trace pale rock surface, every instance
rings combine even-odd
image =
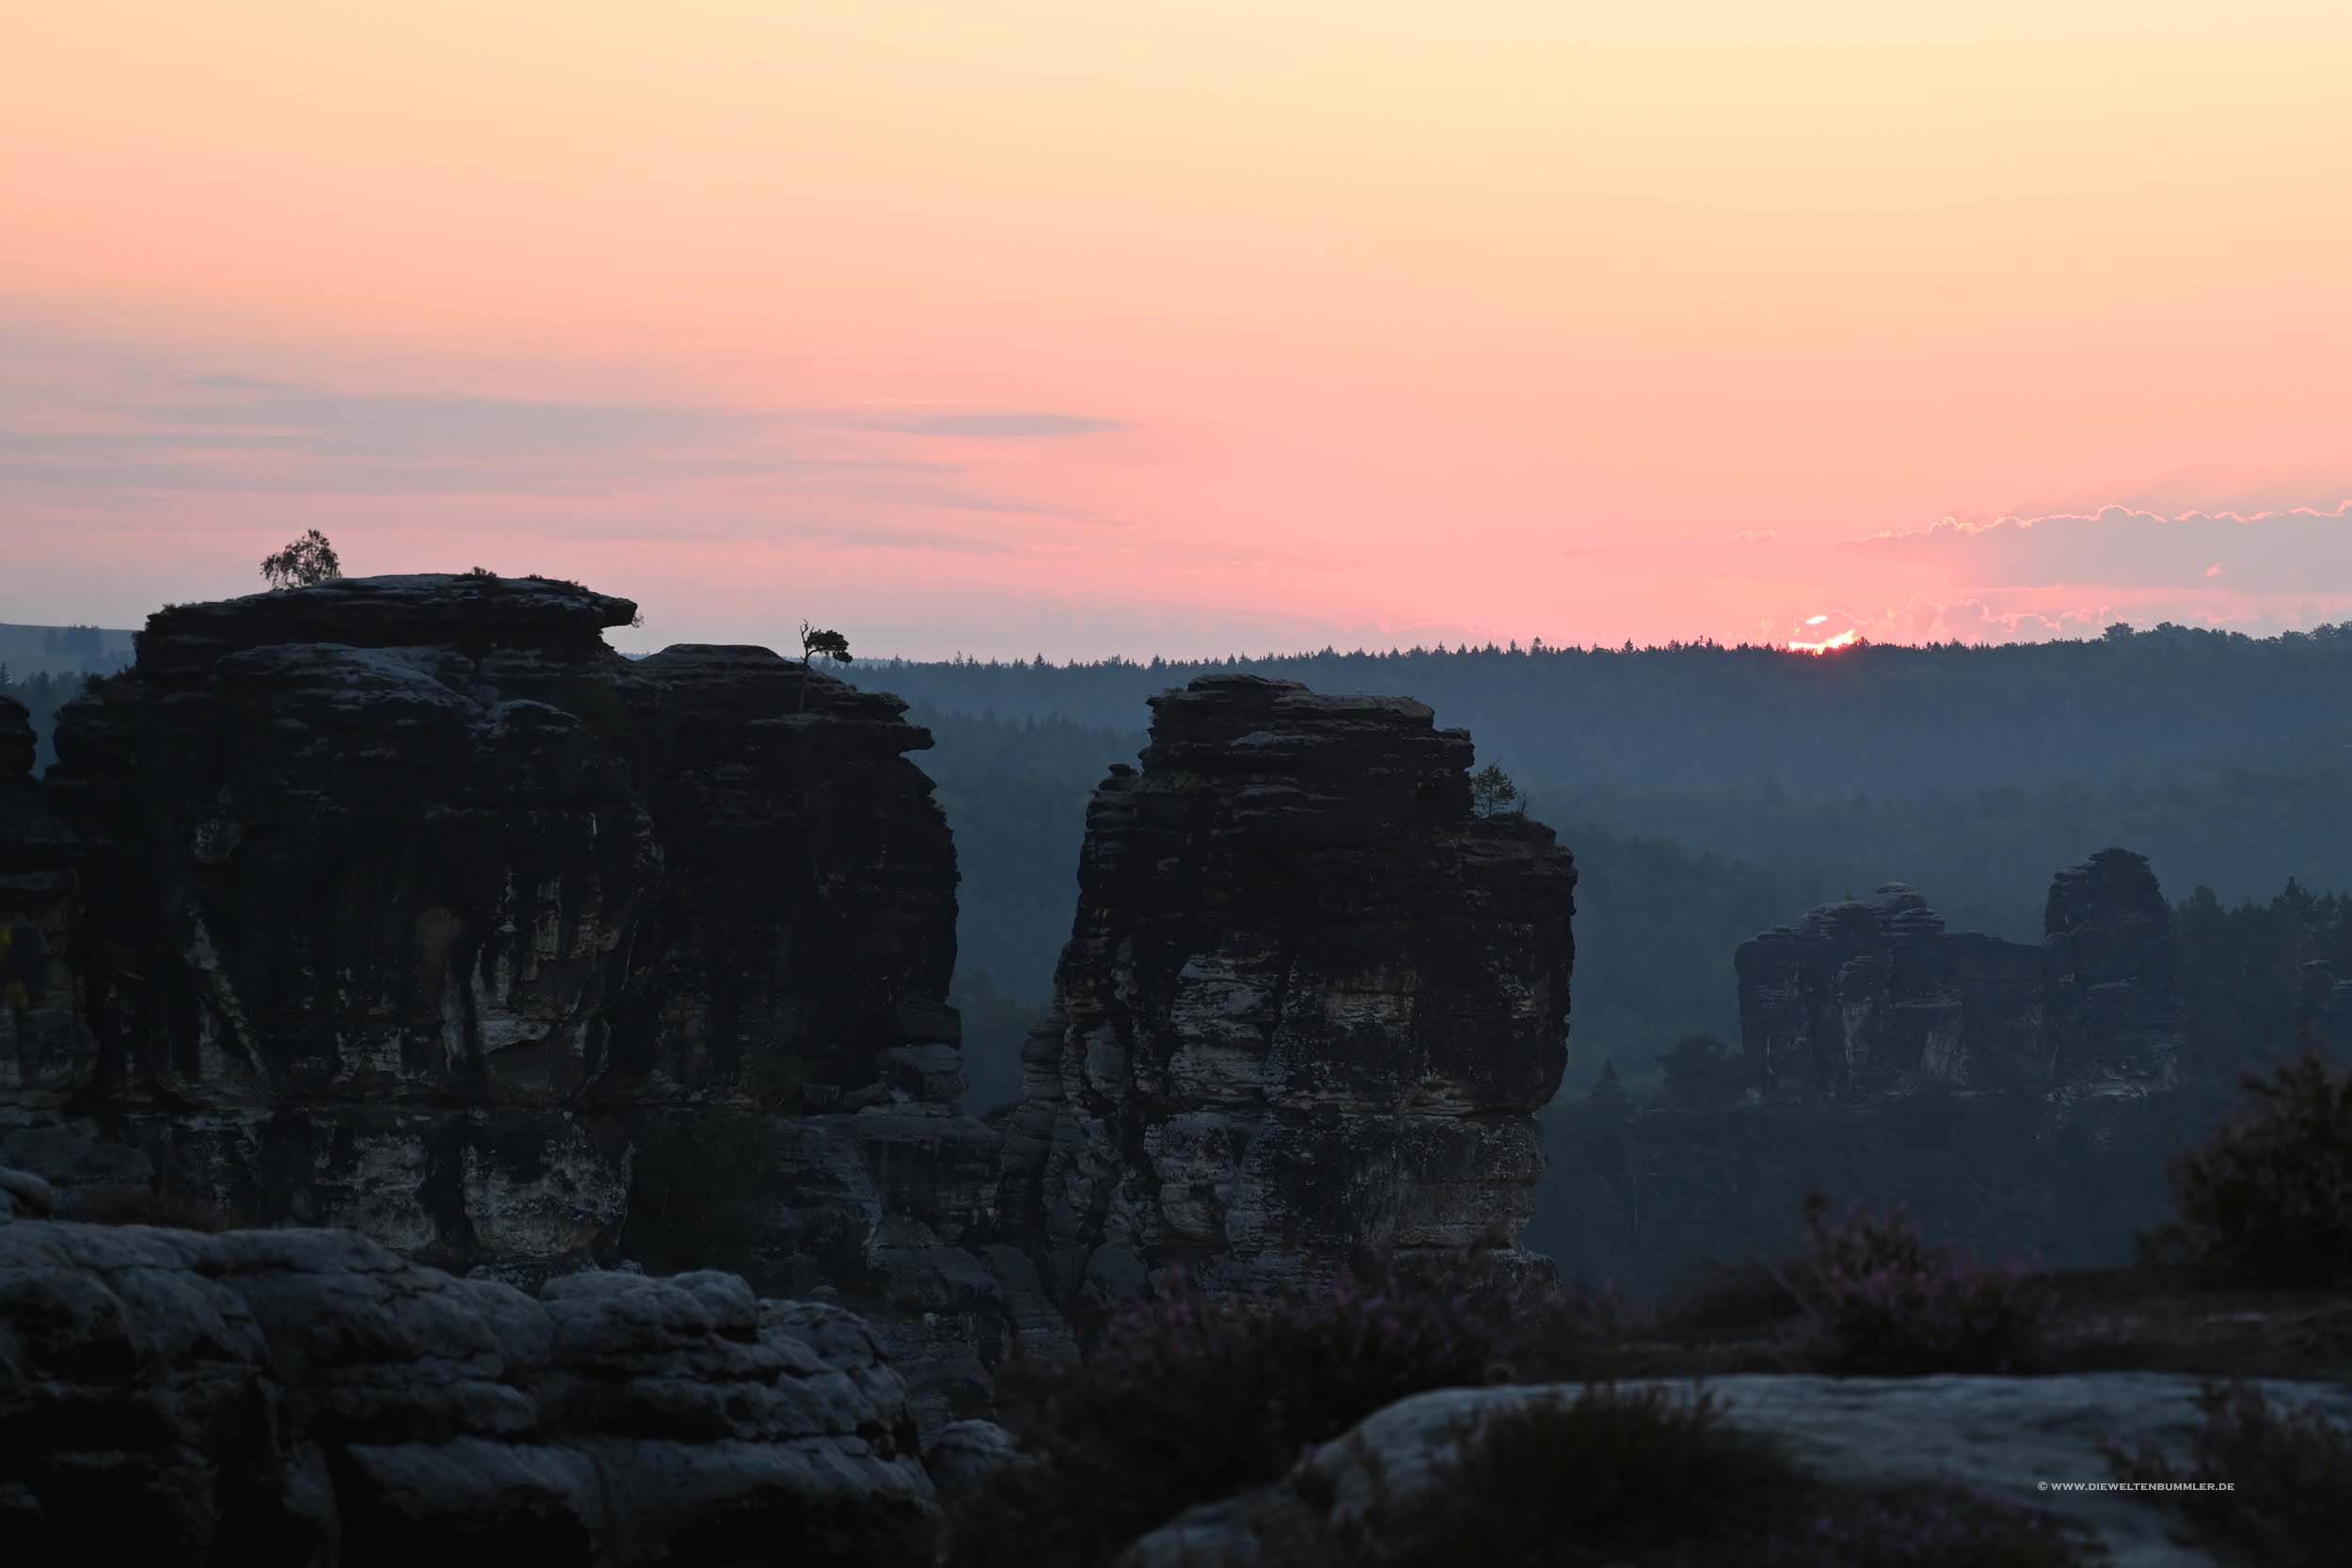
[[[1727,1423],[1775,1438],[1801,1468],[1850,1503],[1920,1497],[1947,1485],[2046,1513],[2090,1532],[2115,1553],[2111,1568],[2207,1568],[2239,1560],[2185,1512],[2147,1494],[2043,1492],[2037,1483],[2115,1480],[2104,1444],[2150,1442],[2185,1469],[2191,1436],[2201,1422],[2196,1378],[2156,1373],[2111,1373],[2038,1378],[1942,1377],[1895,1380],[1761,1375],[1719,1378],[1703,1385],[1720,1401]],[[1536,1401],[1576,1397],[1576,1386],[1440,1390],[1398,1402],[1310,1456],[1282,1483],[1192,1512],[1137,1542],[1118,1559],[1119,1568],[1322,1568],[1335,1537],[1373,1548],[1347,1560],[1367,1568],[1408,1544],[1391,1521],[1411,1517],[1413,1499],[1445,1484],[1448,1468],[1479,1421]],[[2352,1417],[2352,1390],[2332,1385],[2271,1382],[2264,1391],[2286,1408],[2320,1408],[2340,1418]],[[1685,1395],[1699,1385],[1674,1384]]]

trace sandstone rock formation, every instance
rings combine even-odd
[[[1903,883],[1887,884],[1867,898],[1827,905],[1743,944],[1735,953],[1744,1048],[1752,1082],[1772,1101],[1868,1101],[1926,1088],[2028,1088],[2092,1095],[2135,1094],[2169,1084],[2185,1024],[2175,975],[2171,915],[2146,860],[2122,849],[2107,849],[2057,875],[2048,901],[2044,942],[2039,948],[1974,933],[1949,934],[1917,892]]]
[[[33,777],[34,737],[25,707],[0,696],[0,1100],[71,1083],[92,1069],[77,978],[79,846],[50,808]]]
[[[1228,674],[1154,699],[1151,743],[1137,770],[1115,766],[1089,805],[1073,934],[1059,963],[1052,1012],[1025,1051],[1025,1099],[1008,1127],[1004,1214],[1023,1226],[1057,1296],[1082,1319],[1177,1264],[1211,1291],[1311,1286],[1367,1244],[1409,1251],[1519,1233],[1530,1213],[1544,1150],[1534,1115],[1554,1093],[1565,1061],[1571,959],[1572,858],[1539,823],[1472,813],[1468,733],[1436,728],[1430,709],[1409,699],[1322,697],[1295,683]]]
[[[159,612],[139,638],[136,664],[65,709],[44,781],[0,780],[0,923],[31,930],[42,954],[74,940],[86,1020],[70,976],[51,974],[31,1015],[0,1026],[0,1150],[61,1180],[153,1178],[254,1221],[350,1225],[424,1262],[521,1281],[629,1257],[659,1272],[723,1264],[774,1296],[827,1288],[873,1311],[938,1414],[985,1405],[988,1364],[1020,1336],[1057,1333],[1018,1252],[968,1248],[995,1195],[998,1136],[957,1111],[959,1021],[945,1000],[954,958],[955,858],[930,781],[904,755],[930,744],[893,697],[861,692],[762,649],[685,646],[632,662],[602,641],[635,607],[567,583],[482,576],[361,578]],[[55,913],[72,894],[71,853],[79,853],[78,922]]]
[[[2056,876],[2042,944],[1949,931],[1915,888],[1899,883],[1828,906],[1741,944],[1735,955],[1745,1062],[1757,1103],[1699,1109],[1649,1109],[1603,1127],[1582,1107],[1557,1107],[1551,1117],[1564,1153],[1548,1180],[1536,1242],[1574,1275],[1657,1299],[1702,1288],[1710,1269],[1777,1265],[1803,1245],[1801,1203],[1815,1191],[1840,1204],[1904,1205],[1931,1238],[1984,1259],[2027,1257],[2052,1267],[2107,1267],[2129,1261],[2132,1237],[2169,1218],[2165,1162],[2182,1139],[2202,1135],[2214,1109],[2201,1099],[2168,1092],[2185,1022],[2174,976],[2171,918],[2144,859],[2112,848]]]
[[[27,1567],[100,1562],[290,1568],[495,1561],[567,1566],[785,1560],[851,1567],[904,1561],[937,1514],[903,1386],[859,1319],[823,1305],[758,1300],[740,1277],[704,1272],[661,1280],[614,1272],[561,1276],[532,1295],[497,1281],[451,1278],[348,1231],[281,1229],[220,1234],[8,1218],[0,1213],[0,1559]]]
[[[2177,986],[2173,914],[2145,857],[2112,847],[2055,876],[2045,912],[2045,1022],[2050,1077],[2058,1085],[2099,1092],[2130,1092],[2171,1084],[2185,1028],[2185,1009]]]
[[[2143,1493],[2036,1490],[2036,1482],[2107,1481],[2115,1475],[2106,1445],[2148,1443],[2185,1472],[2201,1420],[2198,1378],[2157,1372],[2029,1378],[1941,1377],[1897,1380],[1756,1375],[1712,1378],[1704,1385],[1728,1423],[1772,1437],[1820,1489],[1825,1511],[1872,1500],[1923,1499],[1948,1486],[2046,1513],[2090,1535],[2112,1553],[2112,1568],[2197,1568],[2239,1560],[2227,1514],[2191,1513]],[[1444,1390],[1402,1401],[1308,1455],[1281,1483],[1191,1512],[1137,1543],[1118,1559],[1119,1568],[1177,1568],[1212,1561],[1225,1568],[1325,1568],[1326,1563],[1379,1564],[1438,1544],[1413,1531],[1414,1504],[1447,1483],[1449,1466],[1484,1419],[1541,1401],[1576,1396],[1575,1386]],[[2352,1419],[2352,1392],[2334,1385],[2275,1381],[2259,1385],[2274,1404]]]

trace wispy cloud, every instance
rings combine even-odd
[[[1050,411],[761,408],[678,402],[624,402],[355,390],[229,370],[168,372],[134,363],[104,365],[62,395],[30,381],[0,385],[0,496],[56,507],[143,510],[167,495],[341,498],[688,495],[723,484],[732,502],[766,495],[835,499],[832,537],[882,548],[935,547],[967,553],[1010,548],[999,542],[890,525],[885,515],[902,507],[1105,527],[1118,520],[1021,493],[974,472],[970,442],[1087,435],[1121,429],[1117,420]]]
[[[1923,530],[1893,531],[1844,543],[1844,550],[1905,570],[1935,567],[1948,579],[1986,588],[2104,583],[2121,588],[2187,587],[2225,578],[2233,591],[2262,593],[2352,593],[2352,500],[2334,505],[2250,512],[2191,512],[2169,515],[2114,505],[2090,513],[1972,522],[1946,519]]]
[[[818,415],[818,420],[833,428],[972,439],[1030,439],[1111,434],[1126,428],[1120,421],[1088,416],[1045,412],[939,413],[897,415],[867,413]]]

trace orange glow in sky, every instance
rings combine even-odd
[[[489,568],[570,575],[645,601],[648,640],[778,639],[805,615],[878,652],[1089,655],[1496,639],[1785,641],[1828,594],[1871,641],[2093,634],[2111,619],[2298,626],[2352,613],[2352,9],[2336,3],[1988,0],[1963,8],[1856,0],[1467,3],[678,0],[676,4],[81,0],[22,9],[0,61],[0,621],[131,623],[158,602],[251,590],[259,556],[308,526],[328,531],[353,571]]]

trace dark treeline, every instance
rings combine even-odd
[[[1577,784],[1645,789],[1780,788],[1795,797],[1846,800],[1857,791],[1921,798],[1986,789],[2214,777],[2235,770],[2343,770],[2352,756],[2352,626],[2264,639],[2167,626],[2138,634],[2119,626],[2103,640],[1992,646],[1860,645],[1824,657],[1708,642],[1611,651],[1516,646],[1301,655],[1201,662],[889,662],[858,666],[850,678],[935,712],[1059,720],[1122,733],[1141,728],[1148,696],[1207,672],[1235,670],[1302,681],[1324,692],[1410,693],[1476,735],[1486,754],[1518,773]]]
[[[2227,907],[2207,889],[2198,889],[2176,909],[2181,947],[2181,984],[2187,1013],[2185,1053],[2190,1070],[2208,1080],[2217,1080],[2271,1064],[2298,1036],[2297,1002],[2304,963],[2326,963],[2336,980],[2352,980],[2352,897],[2314,894],[2296,882],[2269,900]],[[2339,1053],[2352,1053],[2352,1039],[2331,1041]]]

